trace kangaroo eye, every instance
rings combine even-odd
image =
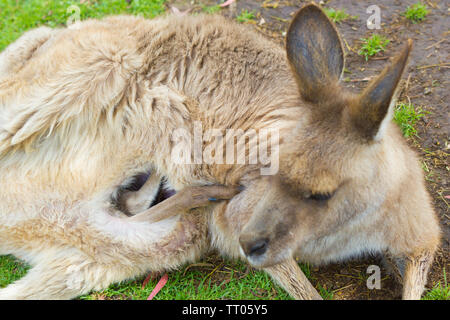
[[[332,196],[334,194],[330,193],[319,193],[315,194],[312,194],[309,198],[309,199],[317,201],[324,201],[329,200]]]

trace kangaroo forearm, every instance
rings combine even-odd
[[[322,298],[306,277],[294,259],[290,259],[271,267],[263,269],[270,274],[274,280],[280,284],[293,298],[300,300],[322,300]]]

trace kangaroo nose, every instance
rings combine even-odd
[[[267,250],[268,245],[269,241],[267,238],[263,238],[252,241],[244,241],[240,240],[241,246],[246,256],[252,256],[254,257],[263,255]]]

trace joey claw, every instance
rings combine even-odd
[[[240,192],[239,188],[234,186],[209,185],[205,186],[193,187],[188,187],[180,191],[179,196],[182,201],[184,206],[188,208],[196,208],[206,206],[212,203],[218,202],[222,200],[228,200],[232,198]]]

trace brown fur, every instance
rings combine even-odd
[[[361,97],[344,92],[337,82],[343,61],[329,55],[329,42],[337,54],[341,49],[336,30],[316,5],[310,5],[298,13],[290,30],[296,32],[295,23],[312,15],[324,26],[310,31],[321,40],[309,44],[316,54],[306,61],[295,48],[303,44],[298,32],[288,33],[288,43],[297,42],[288,53],[250,29],[216,16],[170,17],[149,20],[124,16],[85,21],[70,29],[56,30],[39,38],[40,47],[25,35],[10,47],[30,52],[17,55],[31,57],[23,67],[1,69],[0,100],[0,254],[13,254],[31,263],[33,267],[25,277],[0,291],[0,298],[70,298],[149,271],[174,268],[187,261],[196,259],[210,247],[232,257],[245,257],[243,250],[262,237],[269,239],[266,252],[257,258],[246,256],[251,264],[264,268],[295,297],[304,298],[311,292],[297,266],[295,281],[286,276],[286,270],[292,270],[292,256],[297,253],[305,262],[324,263],[369,251],[388,251],[395,257],[413,257],[418,252],[434,252],[439,240],[439,228],[431,206],[415,156],[402,139],[397,129],[376,115],[368,132],[359,128]],[[205,129],[256,129],[274,128],[280,131],[280,170],[276,176],[260,176],[258,165],[216,164],[179,165],[171,161],[170,150],[175,146],[171,136],[179,127],[192,132],[194,121],[200,121]],[[198,209],[186,216],[184,207],[170,217],[159,211],[165,219],[153,222],[151,208],[130,218],[110,205],[111,195],[132,176],[149,170],[168,179],[167,184],[176,189],[207,184],[245,185],[246,189],[228,202]],[[406,278],[407,298],[418,298],[425,284],[423,276],[409,270]],[[13,49],[6,50],[0,57],[0,64],[14,64]],[[308,198],[313,193],[334,193],[329,201],[316,201]],[[307,78],[299,66],[307,64],[312,72]],[[328,86],[319,85],[319,79],[327,79]],[[151,194],[155,193],[153,188],[143,188]],[[317,42],[326,50],[317,50]]]

